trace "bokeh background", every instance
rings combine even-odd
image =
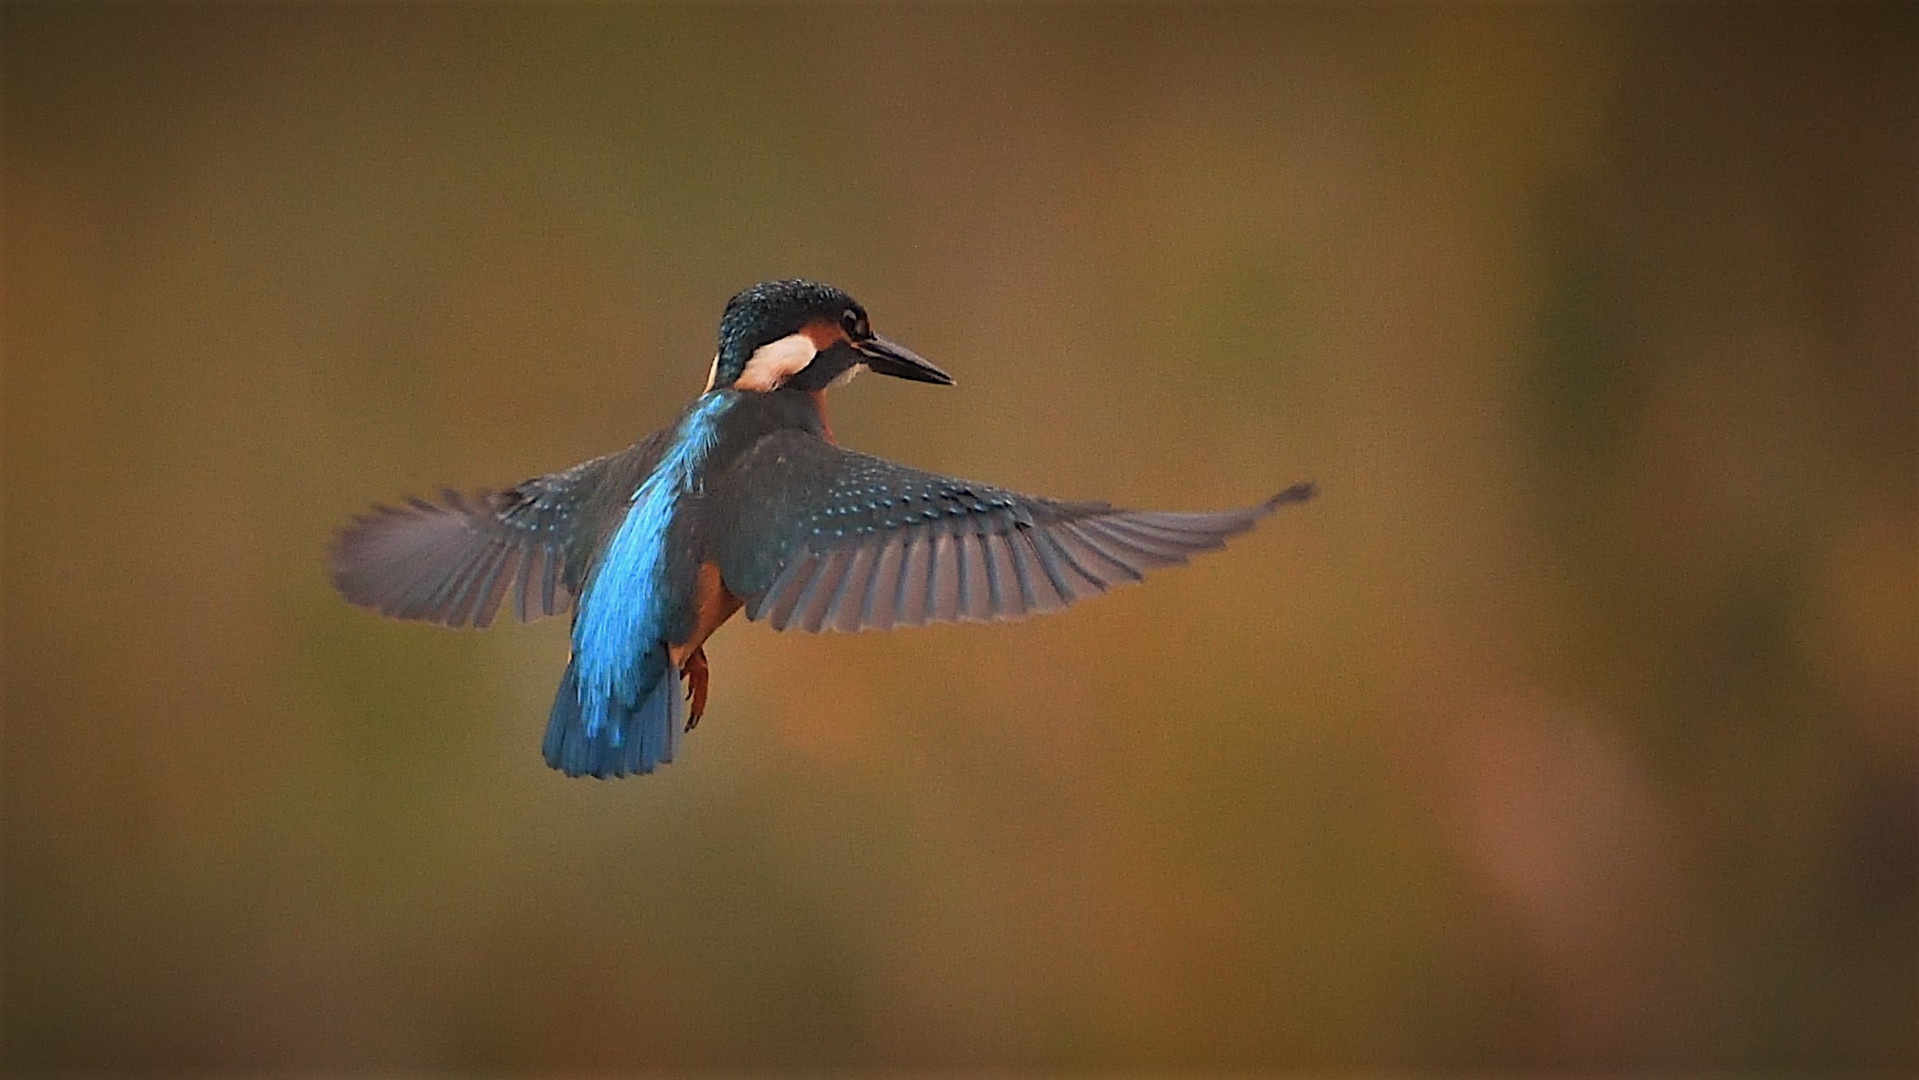
[[[1919,32],[1897,8],[1317,8],[50,6],[4,6],[4,1061],[9,1068],[1204,1070],[1919,1067],[1919,226]],[[753,280],[794,274],[839,282],[870,306],[877,325],[957,373],[956,390],[864,379],[835,397],[840,438],[865,450],[1030,491],[1176,509],[1241,504],[1308,477],[1324,491],[1221,554],[1045,621],[813,639],[736,622],[714,640],[715,702],[678,764],[641,781],[572,783],[542,767],[536,748],[566,645],[563,622],[463,634],[379,621],[336,600],[324,571],[332,531],[368,503],[439,486],[501,485],[624,445],[668,420],[700,387],[723,300]]]

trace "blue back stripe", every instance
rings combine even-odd
[[[584,723],[589,738],[596,734],[613,702],[633,704],[650,689],[658,667],[642,663],[658,646],[666,621],[665,602],[666,537],[680,495],[694,485],[699,468],[715,439],[717,422],[732,398],[716,392],[699,401],[680,424],[660,461],[634,492],[627,511],[583,593],[572,637]]]

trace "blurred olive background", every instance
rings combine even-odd
[[[5,467],[4,1042],[10,1068],[874,1069],[1903,1068],[1919,1064],[1919,378],[1919,32],[1898,9],[1023,9],[988,7],[7,6],[4,11]],[[712,643],[715,701],[678,763],[647,779],[572,783],[542,767],[537,746],[567,643],[562,621],[469,634],[384,622],[341,604],[325,579],[331,533],[366,504],[440,486],[498,486],[622,446],[667,421],[701,386],[724,299],[751,281],[795,274],[841,283],[894,335],[958,375],[951,391],[869,378],[835,396],[838,435],[857,448],[1038,493],[1180,509],[1243,504],[1306,477],[1324,490],[1220,554],[1048,620],[850,637],[779,635],[740,619]]]

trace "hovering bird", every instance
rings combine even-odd
[[[487,627],[508,597],[522,622],[573,610],[570,657],[552,705],[543,747],[546,764],[571,776],[615,777],[648,773],[674,757],[705,709],[710,675],[703,642],[737,611],[784,631],[887,629],[944,621],[989,621],[1049,612],[1222,544],[1283,504],[1312,497],[1308,482],[1244,509],[1193,513],[1132,511],[1097,502],[1058,502],[917,470],[837,446],[828,421],[823,393],[864,369],[912,381],[951,386],[951,376],[910,350],[873,332],[865,309],[839,288],[800,279],[754,285],[728,301],[706,388],[670,425],[626,449],[498,491],[377,507],[341,531],[333,551],[333,582],[348,601],[388,616],[455,627]]]

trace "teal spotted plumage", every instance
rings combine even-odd
[[[454,626],[486,627],[507,602],[522,621],[573,611],[572,650],[549,717],[544,753],[549,765],[575,777],[644,774],[673,759],[703,708],[707,691],[706,638],[737,609],[780,630],[887,629],[941,621],[988,621],[1049,612],[1222,544],[1282,504],[1311,497],[1313,486],[1301,483],[1249,508],[1211,512],[1143,512],[1092,502],[1058,502],[922,471],[837,447],[826,422],[823,393],[858,367],[919,382],[951,384],[945,373],[903,347],[872,333],[864,309],[839,289],[807,281],[777,281],[748,288],[727,304],[708,388],[667,427],[623,451],[509,489],[377,508],[342,531],[334,550],[334,582],[349,601],[390,616]]]

